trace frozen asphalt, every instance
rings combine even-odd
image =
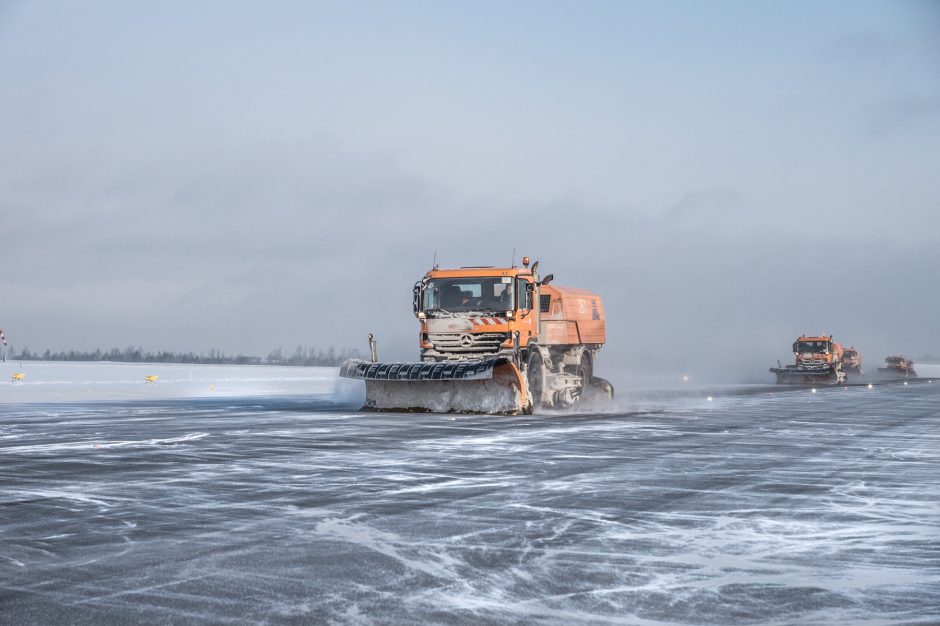
[[[0,623],[420,623],[829,624],[940,623],[940,383],[722,396],[710,402],[694,397],[661,398],[612,414],[513,417],[365,414],[321,396],[14,404],[0,406]]]

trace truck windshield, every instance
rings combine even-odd
[[[446,278],[430,280],[423,290],[423,310],[428,313],[440,311],[452,313],[477,311],[486,312],[502,312],[514,310],[513,286],[511,277],[471,277],[466,278]]]
[[[830,351],[830,345],[828,341],[804,341],[794,343],[793,350],[797,353],[826,353]]]

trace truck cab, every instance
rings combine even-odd
[[[539,334],[537,275],[527,268],[466,267],[458,269],[432,269],[414,286],[414,312],[420,323],[421,361],[474,360],[514,354],[517,349],[526,347],[532,338]]]
[[[775,368],[770,368],[770,372],[776,374],[778,384],[813,384],[817,383],[838,384],[846,381],[846,373],[843,368],[844,351],[842,345],[833,341],[831,335],[808,336],[804,334],[797,338],[792,345],[792,350],[794,354],[794,364],[785,366],[779,365]]]
[[[862,361],[859,351],[852,346],[852,347],[845,349],[843,355],[843,367],[847,373],[862,375]]]
[[[804,336],[798,338],[793,345],[794,358],[796,367],[800,369],[828,369],[842,362],[843,356],[843,349],[841,345],[832,341],[831,336]]]

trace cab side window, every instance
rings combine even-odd
[[[531,294],[526,287],[530,284],[525,279],[517,279],[516,287],[516,291],[518,295],[518,304],[520,310],[528,310],[532,308],[531,301]]]

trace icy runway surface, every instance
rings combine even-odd
[[[629,409],[614,414],[517,417],[369,414],[333,402],[329,394],[281,397],[149,399],[0,405],[0,623],[519,623],[729,624],[734,623],[937,623],[940,619],[940,384],[923,384],[718,396],[621,400]]]

